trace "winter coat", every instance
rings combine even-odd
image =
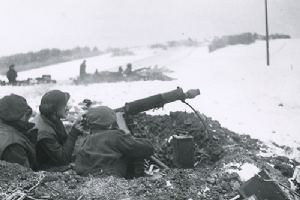
[[[19,130],[18,130],[14,127],[5,123],[1,120],[0,121],[0,159],[8,162],[21,164],[22,165],[26,167],[29,167],[35,170],[37,166],[36,157],[34,146],[32,142],[25,136],[26,135]]]
[[[16,81],[17,76],[17,72],[15,70],[11,69],[9,69],[9,71],[7,73],[7,77],[9,81],[9,83],[15,83]]]
[[[80,77],[84,77],[86,74],[86,64],[84,63],[83,62],[80,66]]]
[[[147,158],[153,154],[153,148],[151,144],[148,140],[142,139],[136,139],[129,135],[125,135],[122,131],[118,130],[101,130],[95,132],[88,136],[79,151],[76,157],[75,164],[75,168],[77,173],[81,175],[86,175],[95,173],[99,173],[100,170],[107,174],[114,175],[120,177],[126,177],[127,175],[128,165],[130,165],[132,161]]]
[[[71,161],[74,148],[76,140],[77,140],[78,134],[74,128],[68,136],[66,132],[65,127],[59,119],[55,120],[51,120],[42,115],[38,115],[35,121],[36,126],[35,127],[38,131],[37,141],[36,148],[37,158],[39,165],[41,169],[45,169],[69,164]]]

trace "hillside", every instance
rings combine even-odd
[[[55,64],[83,58],[88,57],[96,56],[102,53],[96,46],[92,50],[88,47],[77,47],[72,49],[62,50],[54,48],[52,49],[43,49],[39,51],[35,52],[20,53],[8,56],[4,56],[0,57],[0,74],[5,74],[11,64],[14,64],[17,71],[24,71],[32,69],[40,68],[41,67]]]
[[[59,85],[53,85],[18,87],[5,87],[1,89],[0,96],[13,92],[25,96],[36,111],[41,95],[47,90],[56,88],[70,92],[72,96],[72,103],[76,104],[86,98],[98,101],[115,108],[121,106],[126,102],[173,89],[180,85],[183,89],[197,88],[201,89],[201,96],[191,102],[200,112],[212,117],[217,120],[225,127],[241,134],[245,133],[268,142],[272,141],[282,145],[290,145],[295,148],[300,146],[299,126],[300,116],[300,62],[298,58],[300,50],[300,40],[296,39],[280,40],[271,41],[271,67],[265,67],[265,43],[261,41],[248,46],[240,45],[232,46],[209,53],[207,47],[181,47],[164,50],[156,50],[143,47],[131,49],[135,54],[130,56],[122,56],[112,57],[109,53],[87,59],[87,71],[93,73],[96,69],[100,70],[107,69],[116,70],[119,65],[124,65],[129,62],[133,63],[133,67],[157,66],[165,66],[174,71],[173,77],[179,79],[175,81],[162,83],[158,81],[150,82],[115,83],[105,84],[94,84],[87,86],[78,86],[70,85],[69,79],[78,75],[81,60],[73,61],[19,73],[19,79],[41,76],[43,74],[51,74],[53,78],[59,80]],[[171,111],[182,110],[190,111],[187,107],[179,102],[168,105],[162,110],[148,113],[153,114],[167,113]],[[291,155],[297,155],[296,149]]]

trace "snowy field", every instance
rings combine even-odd
[[[71,96],[71,104],[76,104],[86,98],[97,101],[114,108],[120,107],[126,102],[175,89],[178,85],[185,90],[197,88],[201,89],[201,95],[195,99],[189,101],[197,110],[219,121],[224,127],[241,134],[248,134],[269,143],[273,141],[281,145],[288,145],[295,148],[300,146],[300,39],[291,40],[275,40],[270,43],[271,66],[267,67],[265,63],[265,42],[260,42],[247,46],[242,45],[232,46],[208,54],[207,47],[182,47],[165,50],[156,50],[140,47],[131,50],[135,52],[135,56],[112,57],[108,54],[87,59],[87,72],[92,73],[96,70],[116,70],[119,65],[125,66],[128,62],[133,63],[133,67],[164,66],[174,71],[170,76],[177,78],[177,81],[167,82],[154,81],[150,82],[144,82],[92,84],[87,86],[75,86],[70,84],[70,78],[75,78],[79,73],[79,66],[82,60],[73,61],[19,73],[19,80],[40,76],[44,74],[51,74],[53,79],[59,80],[57,85],[47,85],[16,87],[5,86],[0,88],[0,97],[11,93],[15,93],[24,96],[36,111],[41,97],[49,89],[58,89],[69,92]],[[167,113],[171,111],[182,110],[191,111],[184,104],[177,102],[165,106],[164,109],[149,113],[156,114]],[[293,156],[298,156],[295,150]],[[4,81],[4,76],[0,77]]]

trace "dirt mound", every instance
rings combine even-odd
[[[156,150],[157,157],[170,166],[174,166],[172,162],[173,159],[172,146],[169,140],[172,135],[190,135],[194,137],[195,147],[195,166],[198,167],[208,164],[212,164],[219,160],[227,154],[234,150],[241,149],[253,153],[259,150],[263,143],[246,135],[239,135],[221,126],[219,122],[207,117],[203,115],[202,116],[206,124],[207,132],[205,131],[205,127],[197,117],[195,114],[182,112],[171,112],[170,115],[156,116],[141,114],[134,116],[131,120],[131,128],[135,136],[140,137],[145,137],[150,139]]]
[[[168,140],[173,134],[186,134],[194,136],[195,146],[195,169],[179,169],[173,168],[165,170],[161,170],[160,173],[153,177],[146,177],[130,180],[108,176],[100,174],[96,176],[83,177],[79,176],[71,169],[66,168],[60,172],[35,172],[15,164],[9,164],[4,162],[0,162],[0,199],[5,199],[17,192],[27,195],[28,199],[121,199],[125,200],[144,199],[204,199],[215,200],[230,199],[238,194],[238,189],[242,183],[242,179],[235,171],[239,171],[242,164],[247,163],[251,163],[255,165],[259,168],[268,170],[274,179],[288,185],[287,178],[282,175],[279,171],[267,164],[292,162],[286,157],[269,159],[258,156],[259,149],[265,146],[259,140],[253,139],[246,135],[239,135],[222,127],[218,122],[202,115],[208,127],[208,134],[206,133],[203,125],[194,114],[182,112],[174,112],[169,115],[159,116],[153,116],[142,114],[135,116],[131,119],[131,128],[137,137],[146,137],[150,139],[155,147],[156,151],[156,156],[171,167],[174,167],[172,160],[172,148]],[[290,170],[281,172],[290,174]],[[287,168],[282,167],[282,169],[287,170]]]

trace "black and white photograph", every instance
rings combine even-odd
[[[294,0],[0,0],[0,200],[226,200],[300,200],[300,0]]]

